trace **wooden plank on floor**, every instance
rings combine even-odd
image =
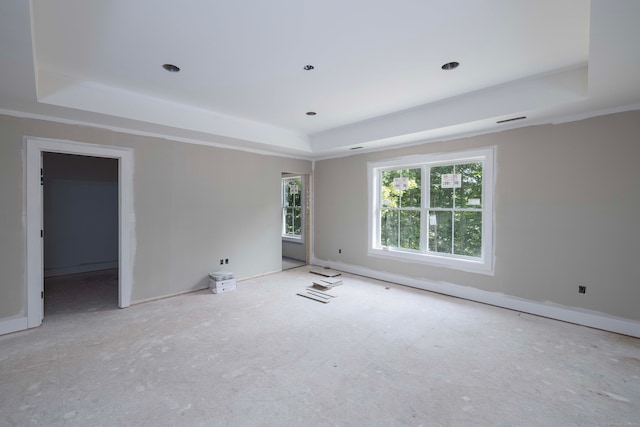
[[[298,292],[297,295],[300,296],[324,303],[329,303],[331,299],[318,296],[305,292]]]
[[[313,281],[311,287],[307,287],[310,288],[318,290],[325,291],[332,289],[331,288],[331,286]]]
[[[343,283],[341,279],[333,278],[324,278],[320,279],[311,281],[314,285],[318,285],[319,287],[330,288],[341,285]]]
[[[324,297],[335,298],[338,296],[334,295],[333,295],[318,289],[311,287],[307,287],[307,293],[311,293],[319,295]]]
[[[307,289],[305,294],[309,294],[317,297],[320,298],[328,300],[332,298],[331,297],[327,295],[322,295],[322,294],[318,292],[314,292]]]
[[[315,268],[310,270],[310,274],[311,273],[319,275],[326,277],[334,277],[339,276],[342,274],[339,272],[334,270],[328,269]]]

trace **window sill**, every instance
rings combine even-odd
[[[302,237],[297,237],[282,235],[282,241],[285,242],[293,243],[302,244],[304,243],[304,239],[303,241]]]
[[[482,259],[478,260],[448,257],[414,252],[401,251],[386,247],[384,248],[370,248],[368,252],[369,256],[380,258],[419,263],[448,268],[462,271],[489,275],[493,276],[493,267],[490,262]]]

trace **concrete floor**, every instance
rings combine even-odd
[[[282,257],[282,270],[286,270],[299,267],[306,265],[306,262],[286,257]]]
[[[296,296],[314,277],[307,266],[239,283],[236,291],[218,295],[201,291],[119,310],[114,302],[81,301],[73,296],[57,297],[62,307],[51,306],[40,328],[0,337],[0,425],[155,426],[550,426],[640,426],[640,340],[346,274],[343,285],[332,290],[337,297],[327,305]],[[84,278],[85,284],[115,282],[106,275],[99,280]]]

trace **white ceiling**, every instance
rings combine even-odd
[[[83,0],[6,0],[0,3],[0,112],[96,125],[194,142],[314,158],[342,155],[355,146],[373,149],[595,115],[610,111],[639,108],[640,99],[640,1],[634,0],[360,0],[341,1],[277,0],[194,1],[122,0],[87,1]],[[459,69],[444,72],[440,67],[448,61],[459,61]],[[181,67],[180,73],[169,73],[160,66],[167,62]],[[499,125],[497,120],[524,115],[528,119]],[[305,64],[315,65],[312,71],[302,70]]]

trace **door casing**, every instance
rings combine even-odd
[[[43,203],[41,179],[42,152],[52,152],[118,159],[119,205],[119,299],[118,304],[121,309],[127,307],[131,304],[133,273],[133,260],[135,244],[135,217],[133,207],[133,149],[124,147],[108,146],[26,136],[24,140],[25,152],[25,169],[26,235],[26,259],[27,327],[32,328],[41,325],[44,313],[43,296],[43,239],[41,233],[43,229]]]

